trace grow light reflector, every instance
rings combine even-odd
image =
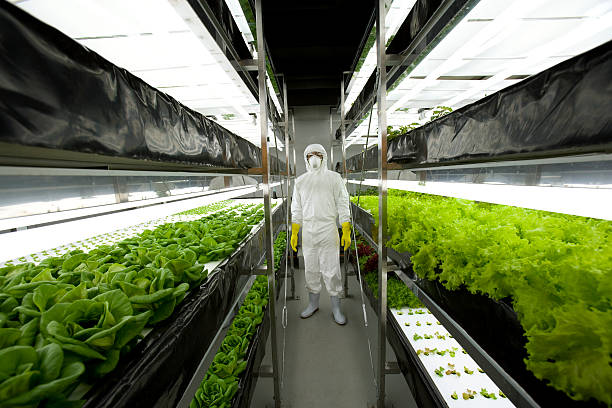
[[[434,182],[423,183],[418,181],[396,180],[387,180],[388,188],[485,202],[573,215],[603,219],[612,220],[612,208],[609,204],[612,200],[612,189],[581,188],[525,186],[502,184],[485,184]],[[363,185],[370,186],[378,186],[378,180],[368,179],[363,181]],[[358,180],[349,180],[350,183],[359,184]]]

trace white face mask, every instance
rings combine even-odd
[[[315,170],[319,169],[319,168],[321,165],[322,159],[317,156],[311,156],[308,160],[309,163],[311,167]]]

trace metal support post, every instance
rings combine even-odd
[[[281,404],[278,366],[278,349],[276,327],[276,286],[274,268],[273,237],[273,227],[271,217],[271,208],[269,180],[270,176],[270,164],[268,159],[267,126],[267,98],[266,75],[266,58],[262,16],[262,0],[255,0],[256,17],[257,49],[259,97],[260,113],[259,117],[261,141],[262,173],[262,185],[264,200],[264,213],[266,237],[266,251],[268,286],[269,294],[270,322],[274,400],[275,407],[280,408]]]
[[[341,140],[342,156],[342,164],[343,168],[342,172],[346,184],[347,174],[346,161],[345,128],[345,94],[344,75],[343,73],[341,83],[341,88],[340,117]]]
[[[330,159],[331,161],[332,171],[335,171],[334,162],[335,164],[334,157],[334,145],[335,139],[333,131],[333,120],[332,109],[330,106],[329,119],[329,123],[330,139],[331,143],[330,148]]]
[[[293,159],[294,169],[293,176],[297,178],[297,165],[296,158],[295,145],[292,145],[293,155]],[[293,110],[292,111],[291,118],[292,130],[292,134],[295,141],[295,134],[296,136],[295,129],[295,124],[294,115],[295,117]]]
[[[345,89],[344,72],[342,75],[341,83],[340,114],[341,143],[342,157],[342,173],[344,181],[345,187],[347,182],[346,156],[345,137]],[[349,296],[348,291],[348,251],[344,251],[343,255],[344,259],[344,296],[347,297]],[[330,128],[331,126],[331,114],[330,116]]]
[[[379,184],[378,257],[379,303],[380,307],[379,316],[379,345],[378,368],[378,395],[377,404],[378,408],[384,408],[385,396],[386,350],[387,295],[387,252],[386,248],[387,228],[387,138],[386,103],[387,78],[385,56],[385,19],[386,15],[385,0],[377,0],[376,35],[378,82],[377,86],[378,92],[377,98],[378,116],[378,180]]]
[[[294,165],[293,172],[293,179],[291,179],[291,191],[293,192],[296,179],[297,179],[297,166],[296,155],[295,144],[292,144],[292,148],[293,164]],[[294,141],[296,136],[295,129],[294,111],[292,109],[291,114],[291,118],[292,134],[294,139]],[[292,292],[294,299],[295,297],[295,283],[296,282],[292,281]]]
[[[285,155],[287,172],[287,176],[285,182],[287,194],[286,193],[287,207],[287,218],[286,233],[287,243],[290,239],[292,221],[291,210],[292,189],[290,192],[290,180],[292,176],[290,169],[290,145],[292,145],[289,130],[289,114],[287,94],[287,89],[285,77],[284,76],[283,85],[283,90],[284,110],[285,118],[284,122],[285,144]],[[291,299],[295,299],[295,284],[293,262],[291,258],[291,262],[287,262],[290,269],[291,289]],[[287,285],[286,279],[284,284]]]

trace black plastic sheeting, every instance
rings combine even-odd
[[[399,54],[405,51],[415,38],[443,1],[439,0],[417,0],[410,11],[407,17],[397,31],[397,32],[387,49],[387,54]]]
[[[551,68],[418,128],[389,142],[387,161],[422,165],[448,164],[459,162],[538,158],[560,155],[612,152],[612,89],[609,85],[612,79],[612,40],[587,52],[563,62]],[[377,169],[377,146],[366,154],[366,169]],[[361,170],[361,153],[347,160],[347,167],[352,171]]]
[[[124,69],[116,66],[49,25],[45,24],[8,2],[0,2],[0,25],[2,32],[0,41],[0,142],[26,146],[36,146],[74,152],[99,154],[105,156],[207,167],[211,166],[243,169],[261,166],[261,149],[227,130],[199,113],[188,108],[166,94],[157,90]],[[284,164],[272,160],[273,165],[283,170]]]
[[[556,390],[537,378],[525,367],[524,360],[527,356],[525,345],[527,340],[516,313],[511,306],[512,299],[508,298],[498,301],[484,295],[473,294],[464,288],[452,291],[445,288],[440,282],[418,278],[413,271],[409,253],[399,253],[391,248],[387,248],[388,256],[439,306],[473,338],[514,380],[518,382],[533,399],[543,407],[552,406],[575,408],[603,408],[604,405],[593,400],[586,402],[573,400],[564,393]],[[361,212],[361,216],[356,218],[356,223],[362,233],[366,233],[373,223],[373,218],[364,210],[353,205],[354,214]],[[399,339],[394,339],[393,342],[405,343],[400,328]],[[399,360],[402,351],[394,346]],[[373,242],[372,237],[365,235],[368,241]],[[388,340],[393,344],[390,335]],[[408,355],[410,350],[404,350]]]
[[[351,210],[353,218],[353,223],[361,228],[370,237],[377,239],[377,233],[375,233],[375,221],[372,215],[364,209],[351,202]]]
[[[346,166],[347,172],[360,172],[363,170],[374,170],[378,168],[378,150],[377,145],[366,150],[352,156],[346,159]]]
[[[378,148],[377,143],[378,139],[376,137],[372,137],[370,141],[370,147],[366,150],[351,157],[346,160],[346,166],[348,172],[359,172],[363,169],[367,170],[378,169]]]
[[[407,17],[397,31],[392,40],[387,48],[387,54],[399,54],[405,51],[421,31],[427,22],[441,3],[441,0],[417,0],[410,11]],[[376,99],[377,76],[375,71],[364,85],[360,93],[354,101],[346,116],[350,120],[359,120],[366,112],[370,110]],[[421,53],[425,48],[428,42],[427,40],[422,46],[413,52],[415,56]],[[338,128],[335,135],[336,139],[340,139],[342,129]],[[391,79],[389,79],[389,85],[391,85]]]
[[[265,252],[265,229],[263,223],[240,244],[239,248],[216,268],[199,288],[192,290],[169,319],[153,329],[128,355],[123,356],[117,368],[110,374],[98,381],[85,397],[85,408],[131,406],[164,407],[177,406],[205,353],[231,308],[237,294],[237,284],[241,274],[248,273],[262,262]],[[281,206],[277,206],[272,216],[274,226],[284,222]]]

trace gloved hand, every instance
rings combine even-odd
[[[298,233],[300,228],[300,224],[292,223],[292,233],[291,237],[290,244],[294,252],[297,252],[298,238]]]
[[[351,226],[350,222],[346,222],[342,224],[342,231],[341,246],[343,246],[345,251],[350,247],[351,241]]]

